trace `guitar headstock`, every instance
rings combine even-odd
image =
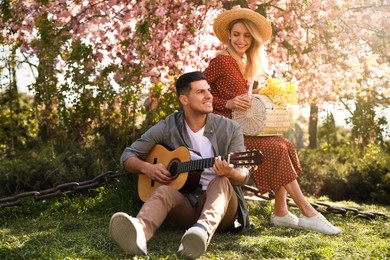
[[[264,159],[264,155],[258,150],[252,150],[250,151],[232,153],[227,156],[227,161],[232,164],[236,166],[256,166],[260,164]]]

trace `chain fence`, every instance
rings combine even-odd
[[[310,202],[311,205],[319,212],[326,214],[332,213],[347,216],[355,217],[359,218],[372,219],[382,218],[387,220],[389,217],[383,213],[377,212],[364,212],[359,209],[355,208],[345,207],[333,206],[327,203],[321,202]],[[251,186],[245,185],[242,190],[251,192],[254,196],[249,197],[248,199],[257,200],[257,198],[264,200],[270,200],[274,199],[274,193],[268,193],[265,195],[260,194],[257,188]],[[287,199],[287,205],[294,207],[298,207],[289,196]]]
[[[95,189],[106,185],[112,182],[117,178],[125,175],[125,173],[116,172],[112,171],[107,171],[97,176],[90,180],[79,182],[71,182],[60,184],[52,188],[40,191],[34,191],[24,192],[17,195],[0,199],[0,208],[4,207],[8,207],[21,205],[25,202],[30,199],[34,199],[37,201],[44,200],[52,197],[67,196],[74,193],[78,192],[80,193],[91,189]]]
[[[117,178],[124,176],[126,173],[114,171],[107,171],[97,176],[90,180],[79,182],[71,182],[60,184],[52,188],[44,190],[24,192],[13,196],[0,199],[0,208],[23,205],[27,201],[31,199],[38,201],[45,200],[52,197],[68,196],[74,193],[80,193],[91,189],[95,189],[109,184]],[[383,218],[387,220],[389,217],[383,213],[377,212],[365,212],[355,208],[333,206],[327,203],[321,202],[311,202],[311,205],[318,211],[322,213],[328,214],[330,213],[367,219],[372,219]],[[273,193],[260,194],[258,189],[252,186],[244,185],[242,188],[246,194],[246,198],[249,200],[273,200],[274,198]],[[287,204],[293,207],[297,207],[289,196],[287,199]]]

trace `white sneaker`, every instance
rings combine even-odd
[[[138,219],[132,217],[123,212],[119,212],[114,214],[111,218],[109,226],[109,230],[111,238],[117,243],[121,250],[129,254],[134,255],[147,255],[147,247],[145,235],[141,224]]]
[[[342,230],[334,226],[320,213],[319,213],[312,217],[308,217],[301,215],[299,219],[298,226],[325,234],[334,235],[341,234]]]
[[[277,226],[281,226],[293,228],[297,228],[299,219],[297,216],[290,212],[288,212],[285,216],[281,217],[277,216],[273,213],[271,214],[270,221],[273,225]]]
[[[180,246],[178,250],[178,254],[186,258],[187,259],[195,259],[199,257],[206,252],[206,251],[208,244],[208,234],[206,230],[202,225],[202,227],[195,225],[186,231],[181,240],[181,242]]]

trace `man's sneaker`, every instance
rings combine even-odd
[[[299,219],[298,226],[325,234],[334,235],[341,234],[342,230],[334,226],[320,213],[319,213],[312,217],[308,217],[301,215]]]
[[[123,212],[119,212],[114,214],[111,218],[109,228],[110,235],[112,239],[116,242],[121,249],[125,252],[132,255],[147,255],[147,247],[146,240],[143,228],[138,219],[132,217]]]
[[[206,252],[206,251],[208,244],[208,234],[205,227],[200,224],[196,224],[186,231],[181,240],[181,243],[178,252],[178,254],[186,258],[187,259],[195,259],[199,257]]]
[[[278,226],[288,227],[293,228],[297,228],[298,226],[298,224],[299,218],[292,213],[290,212],[288,212],[285,216],[281,217],[277,216],[273,213],[271,215],[270,221],[273,225]]]

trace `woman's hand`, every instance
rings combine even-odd
[[[259,94],[260,89],[258,88],[254,89],[253,88],[252,94]]]
[[[229,109],[237,109],[246,110],[250,108],[251,106],[251,98],[247,95],[245,94],[234,97],[233,99],[228,100],[225,106]]]

